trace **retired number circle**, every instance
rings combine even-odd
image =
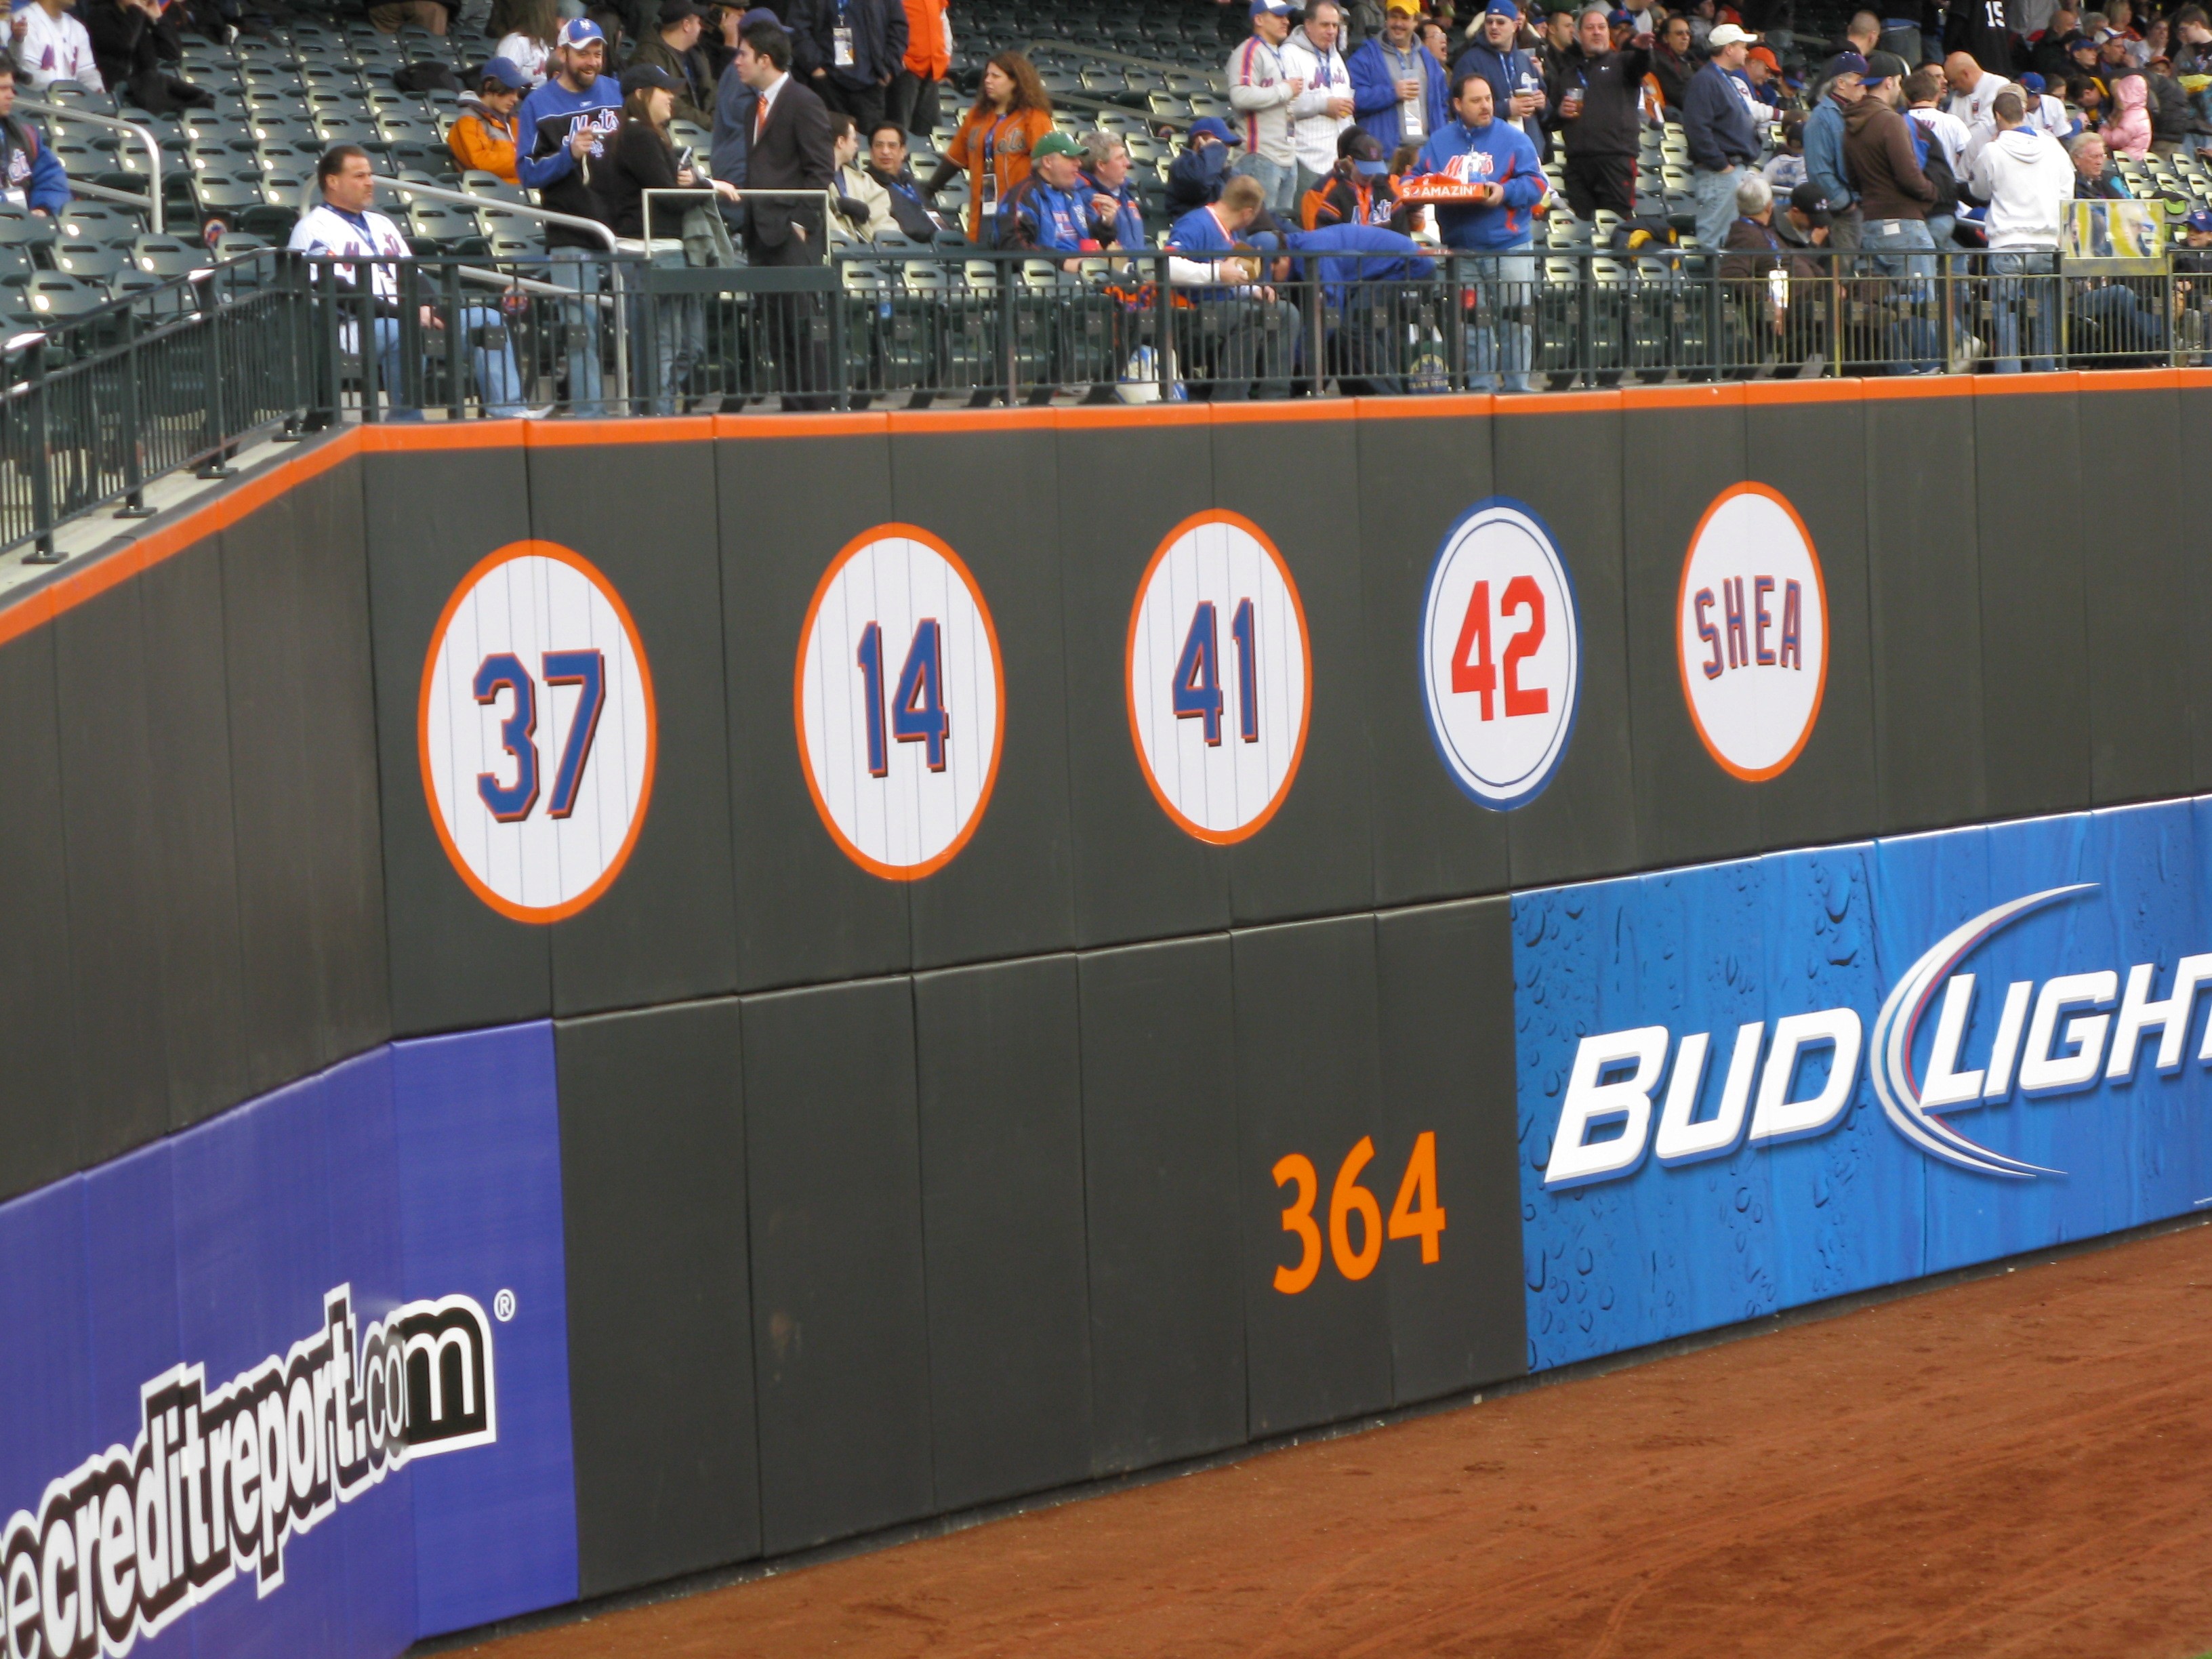
[[[1490,498],[1466,512],[1447,533],[1432,567],[1424,605],[1421,663],[1426,715],[1439,756],[1462,790],[1484,807],[1504,811],[1525,804],[1547,787],[1570,745],[1577,707],[1580,671],[1579,619],[1571,579],[1548,529],[1527,506],[1504,498]]]
[[[1310,723],[1312,677],[1308,629],[1297,589],[1279,550],[1255,525],[1232,512],[1208,511],[1188,519],[1167,535],[1140,578],[1131,617],[1126,657],[1126,694],[1133,742],[1148,786],[1169,817],[1192,836],[1218,845],[1242,841],[1264,827],[1289,793],[1298,768]]]
[[[418,708],[418,754],[432,821],[462,880],[490,908],[516,921],[548,923],[582,911],[616,880],[644,824],[655,765],[657,726],[650,672],[635,622],[611,582],[582,556],[551,541],[524,540],[495,550],[463,579],[435,624],[423,672]]]
[[[995,780],[1005,726],[1005,692],[1000,649],[989,610],[969,570],[949,546],[930,532],[910,525],[889,524],[865,532],[839,552],[819,582],[803,624],[794,682],[794,715],[800,759],[812,799],[830,834],[848,857],[873,875],[902,881],[926,877],[956,857],[981,820]]]
[[[1746,482],[1725,491],[1711,505],[1693,534],[1683,566],[1678,603],[1678,665],[1692,721],[1711,757],[1726,771],[1749,782],[1774,778],[1795,762],[1814,730],[1825,687],[1826,633],[1824,580],[1810,535],[1787,498],[1765,485]]]

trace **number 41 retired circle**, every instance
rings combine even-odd
[[[587,908],[616,881],[642,828],[652,786],[658,735],[650,672],[635,622],[608,579],[572,550],[545,540],[524,540],[495,550],[462,580],[434,629],[418,701],[418,755],[434,825],[455,871],[484,903],[516,921],[558,921]]]
[[[1438,753],[1461,788],[1482,806],[1501,811],[1524,805],[1549,784],[1571,742],[1579,694],[1579,624],[1571,575],[1548,531],[1528,508],[1505,498],[1492,498],[1468,510],[1447,533],[1433,564],[1424,607],[1421,661],[1425,709]]]

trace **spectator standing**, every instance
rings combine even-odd
[[[1231,54],[1227,70],[1231,103],[1242,117],[1243,155],[1234,163],[1233,171],[1261,183],[1267,209],[1286,219],[1294,214],[1297,194],[1297,151],[1291,129],[1296,102],[1307,92],[1304,78],[1292,76],[1281,53],[1296,9],[1286,0],[1251,0],[1251,36]]]
[[[1033,146],[1054,130],[1050,104],[1034,67],[1018,52],[1003,52],[991,58],[983,72],[977,101],[967,113],[927,187],[933,198],[962,168],[968,172],[970,185],[968,230],[972,240],[988,246],[996,234],[1000,206],[1030,171]]]
[[[1496,118],[1507,121],[1522,131],[1541,155],[1547,143],[1542,124],[1546,105],[1544,79],[1533,54],[1517,46],[1522,15],[1512,0],[1488,0],[1476,40],[1459,58],[1452,71],[1455,88],[1468,72],[1480,74],[1490,85]]]
[[[1420,143],[1445,124],[1447,102],[1445,70],[1421,46],[1418,39],[1418,0],[1389,0],[1382,30],[1359,47],[1347,61],[1358,125],[1376,138],[1386,155],[1401,143]]]
[[[1348,70],[1334,43],[1340,27],[1340,10],[1335,0],[1310,0],[1303,22],[1288,34],[1279,53],[1290,76],[1305,81],[1306,91],[1292,103],[1291,135],[1297,168],[1297,199],[1327,179],[1335,162],[1339,135],[1352,126],[1354,101]]]
[[[2017,54],[2014,39],[2006,20],[2004,0],[1950,0],[1944,33],[1945,70],[1954,88],[1960,83],[1951,71],[1958,58],[1966,57],[1985,72],[2002,79],[2014,73]],[[1979,109],[1985,114],[1987,105],[1984,101]]]
[[[2070,0],[2065,0],[2054,9],[2047,26],[2030,40],[2027,55],[2029,67],[2045,77],[2046,83],[2066,75],[2072,67],[2068,57],[2068,45],[2079,29],[2079,11]]]
[[[39,130],[15,115],[15,72],[12,61],[0,54],[0,200],[46,218],[56,218],[67,209],[71,193],[64,166],[46,145]]]
[[[649,64],[665,70],[674,84],[673,118],[702,127],[712,127],[714,81],[699,44],[704,23],[703,15],[690,0],[660,0],[656,31],[632,52],[630,65]]]
[[[1714,56],[1692,78],[1685,105],[1683,127],[1691,161],[1698,240],[1708,249],[1717,249],[1723,244],[1729,226],[1737,216],[1735,197],[1745,171],[1756,162],[1761,149],[1747,104],[1731,72],[1740,70],[1756,37],[1734,24],[1721,24],[1708,37]]]
[[[2171,30],[2171,54],[2172,69],[2179,76],[2212,74],[2212,21],[2203,6],[2193,2],[2174,12]]]
[[[952,229],[943,216],[933,206],[909,165],[904,128],[887,117],[871,137],[867,173],[887,191],[892,216],[900,231],[910,239],[927,246]]]
[[[907,47],[888,92],[886,114],[905,131],[925,135],[933,131],[939,116],[941,90],[950,73],[953,38],[947,0],[902,0],[907,22]]]
[[[378,382],[389,399],[392,418],[421,419],[409,385],[411,377],[404,357],[397,261],[413,257],[410,243],[389,218],[373,210],[375,181],[367,154],[357,146],[337,145],[317,162],[320,201],[295,222],[288,246],[301,254],[335,258],[329,274],[337,285],[356,291],[365,274],[370,304],[349,309],[340,330],[349,348],[375,356]],[[514,351],[498,311],[473,305],[461,309],[458,323],[469,335],[470,361],[487,415],[502,417],[526,416]],[[418,325],[427,331],[443,327],[442,319],[426,304],[418,310]],[[361,338],[360,324],[368,323],[368,339]],[[6,103],[12,109],[12,79]]]
[[[1875,48],[1899,57],[1911,71],[1923,66],[1929,54],[1921,18],[1911,15],[1913,8],[1904,0],[1892,0],[1880,21],[1880,33]],[[1858,48],[1864,56],[1867,49]]]
[[[757,112],[757,94],[738,73],[734,60],[743,27],[756,21],[781,27],[777,14],[764,6],[741,12],[726,9],[722,15],[722,33],[732,55],[717,82],[711,140],[711,170],[714,179],[743,189],[747,179],[750,135]],[[742,226],[744,210],[741,204],[729,215],[734,225]]]
[[[1692,33],[1688,17],[1679,15],[1668,19],[1660,32],[1651,55],[1651,73],[1657,82],[1665,108],[1679,116],[1685,105],[1690,82],[1698,66],[1692,60]]]
[[[1893,77],[1865,76],[1864,95],[1845,115],[1844,161],[1863,217],[1862,247],[1873,256],[1875,274],[1891,280],[1891,297],[1907,313],[1899,325],[1896,372],[1931,373],[1938,369],[1935,323],[1921,313],[1936,272],[1935,246],[1924,216],[1936,193],[1918,166],[1914,142],[1905,119],[1888,101],[1896,94]]]
[[[599,220],[602,211],[592,171],[605,155],[607,141],[621,123],[620,100],[614,85],[603,73],[606,44],[599,25],[581,17],[563,23],[552,61],[553,76],[524,100],[518,113],[518,175],[521,184],[538,191],[542,206],[573,217]],[[570,309],[568,361],[570,404],[580,415],[604,415],[598,304],[604,242],[580,229],[558,223],[546,226],[550,281],[574,289],[580,297]]]
[[[1957,202],[1956,185],[1965,179],[1972,137],[1964,121],[1939,107],[1943,91],[1942,76],[1931,66],[1923,66],[1905,78],[1903,88],[1907,118],[1917,130],[1917,147],[1923,172],[1937,187],[1937,198],[1927,217],[1931,237],[1938,252],[1950,251],[1955,245],[1953,234]],[[1940,160],[1942,172],[1937,173],[1929,162]]]
[[[1968,166],[1968,183],[1990,204],[1984,218],[1996,340],[1995,371],[2016,374],[2021,367],[2021,320],[2027,319],[2028,369],[2051,370],[2057,311],[2057,253],[2063,218],[2074,191],[2075,168],[2057,141],[2027,125],[2021,95],[2014,90],[2000,94],[1990,108],[1996,131]],[[2028,305],[2032,294],[2041,303]]]
[[[1569,205],[1577,217],[1589,221],[1601,207],[1625,217],[1632,216],[1640,129],[1640,87],[1650,61],[1649,51],[1637,46],[1617,52],[1612,47],[1608,14],[1602,6],[1593,6],[1583,11],[1577,23],[1577,44],[1550,86],[1548,101],[1553,127],[1564,136],[1564,182]]]
[[[1540,70],[1549,84],[1576,46],[1577,14],[1573,6],[1562,0],[1550,0],[1540,40],[1534,51]]]
[[[2047,94],[2045,77],[2032,70],[2021,76],[2015,88],[2022,95],[2027,126],[2045,136],[2062,142],[2075,131],[2075,125],[2068,115],[2062,100]]]
[[[792,38],[775,22],[750,20],[744,27],[734,66],[757,98],[747,158],[748,190],[829,192],[835,168],[835,146],[830,112],[821,99],[793,74]],[[760,265],[797,266],[817,264],[826,256],[828,228],[818,201],[757,197],[747,204],[744,234],[749,261]],[[825,406],[824,395],[814,390],[826,381],[828,367],[813,327],[819,297],[810,293],[769,295],[777,356],[783,379],[782,405],[787,411]]]
[[[1202,118],[1194,122],[1185,134],[1184,145],[1170,163],[1167,177],[1166,210],[1171,223],[1220,198],[1232,157],[1234,137],[1226,124],[1217,118]]]
[[[555,0],[520,0],[515,17],[516,28],[497,40],[494,54],[516,64],[528,78],[527,90],[533,90],[549,77],[553,53],[556,47],[561,20]]]
[[[1140,201],[1128,181],[1133,162],[1127,143],[1119,134],[1095,129],[1082,138],[1084,187],[1091,193],[1093,221],[1102,246],[1122,251],[1137,251],[1148,246]]]
[[[852,115],[861,128],[871,130],[885,113],[889,87],[905,58],[908,46],[907,14],[902,0],[811,0],[799,13],[790,33],[798,72],[826,106]]]
[[[2140,162],[2150,149],[2154,133],[2148,109],[2148,82],[2142,75],[2132,72],[2118,79],[2112,86],[2113,108],[2101,129],[2108,150]]]
[[[12,53],[19,77],[34,91],[41,91],[55,81],[72,81],[94,92],[106,90],[88,33],[82,23],[69,13],[76,0],[32,0],[32,3],[15,11],[11,21]]]
[[[1975,57],[1965,52],[1954,52],[1944,62],[1944,76],[1952,91],[1948,111],[1965,122],[1970,131],[1985,138],[1995,128],[1989,112],[1992,101],[2011,84],[2006,79],[1984,67]]]
[[[1535,148],[1518,125],[1498,119],[1490,82],[1471,70],[1455,82],[1455,120],[1426,143],[1419,159],[1421,173],[1443,174],[1480,189],[1478,202],[1440,204],[1436,211],[1443,242],[1452,250],[1474,253],[1476,305],[1468,344],[1474,389],[1490,390],[1500,374],[1506,392],[1528,391],[1531,330],[1526,319],[1533,304],[1535,263],[1532,254],[1534,209],[1545,199],[1548,188]]]
[[[516,112],[526,87],[526,76],[513,60],[495,57],[483,67],[477,92],[463,94],[459,100],[461,113],[447,131],[447,145],[459,170],[487,172],[509,184],[520,184],[516,166],[518,132]]]
[[[1865,58],[1856,52],[1844,52],[1832,58],[1826,66],[1822,94],[1805,130],[1805,155],[1808,180],[1820,190],[1831,219],[1830,245],[1844,252],[1856,251],[1860,246],[1863,217],[1856,192],[1851,185],[1844,155],[1847,112],[1864,99]]]

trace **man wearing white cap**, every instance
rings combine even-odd
[[[1759,37],[1731,23],[1722,23],[1708,35],[1711,60],[1692,76],[1685,97],[1683,126],[1691,161],[1698,241],[1708,249],[1719,249],[1737,212],[1736,194],[1745,173],[1761,152],[1746,94],[1737,77]]]

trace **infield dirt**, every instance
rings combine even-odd
[[[2017,1656],[2181,1659],[2212,1644],[2212,1231],[2195,1227],[1426,1417],[695,1595],[614,1613],[472,1649],[486,1659],[871,1656]]]

